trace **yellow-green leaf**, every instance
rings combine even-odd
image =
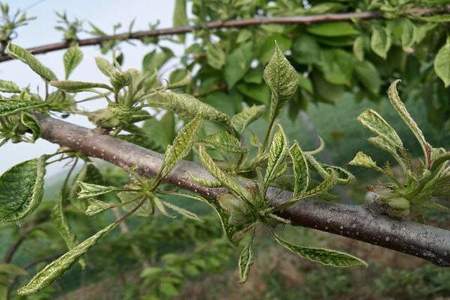
[[[41,101],[34,101],[6,100],[0,100],[0,117],[2,117],[18,113],[18,112],[34,110],[34,109],[47,106],[49,104]]]
[[[283,130],[279,124],[278,129],[275,133],[273,137],[271,145],[269,151],[268,161],[265,175],[264,180],[264,186],[267,190],[268,185],[274,180],[279,173],[280,168],[286,156],[288,148],[287,139]]]
[[[61,90],[68,92],[79,92],[87,90],[94,88],[102,88],[110,90],[112,90],[113,89],[109,86],[105,84],[101,83],[88,82],[76,81],[65,80],[63,81],[50,81],[50,85],[51,85]]]
[[[18,59],[26,64],[35,72],[43,78],[44,80],[49,81],[56,80],[57,78],[55,74],[51,70],[45,66],[27,50],[19,46],[12,43],[9,43],[6,49],[6,53],[12,57]]]
[[[363,167],[367,168],[371,168],[379,170],[380,169],[377,165],[375,161],[368,155],[361,151],[359,151],[355,156],[348,164],[350,165]]]
[[[239,113],[233,116],[231,120],[231,123],[234,128],[237,132],[242,134],[242,133],[248,125],[262,116],[265,110],[265,106],[264,105],[254,106],[256,105],[249,107],[244,109]]]
[[[253,237],[250,237],[245,243],[242,249],[241,250],[238,263],[239,267],[240,281],[242,283],[246,282],[250,268],[253,262],[253,256],[254,258],[253,249]]]
[[[83,255],[93,246],[96,244],[99,239],[116,227],[117,223],[113,223],[101,230],[78,245],[45,267],[32,278],[27,284],[20,288],[17,292],[20,295],[27,295],[35,293],[48,286],[59,277],[67,270]]]
[[[362,113],[358,117],[358,121],[364,126],[376,134],[383,137],[387,141],[392,145],[399,148],[403,148],[403,144],[395,129],[391,127],[387,121],[383,118],[375,111],[370,108]]]
[[[87,199],[96,197],[102,195],[117,191],[120,191],[120,189],[116,187],[110,186],[105,186],[83,182],[79,182],[79,186],[80,190],[78,194],[78,199]]]
[[[276,242],[293,253],[299,255],[299,256],[314,262],[317,262],[323,265],[335,267],[353,267],[362,266],[367,267],[367,263],[364,261],[356,257],[346,253],[334,250],[319,248],[307,247],[295,245],[288,242],[282,239],[278,236],[274,235]]]
[[[444,82],[445,87],[449,87],[450,85],[450,38],[449,38],[446,43],[438,52],[434,60],[434,69],[439,78]]]
[[[11,81],[4,80],[0,80],[0,92],[9,93],[20,93],[21,91],[20,87],[18,85]]]
[[[371,43],[371,47],[374,52],[381,57],[385,59],[390,48],[392,43],[391,33],[388,29],[378,26],[374,26],[372,30]]]
[[[23,218],[35,210],[41,202],[43,195],[43,191],[45,171],[45,162],[47,158],[46,156],[41,156],[40,158],[26,161],[14,166],[1,175],[0,180],[0,223],[13,222]]]
[[[207,136],[201,140],[202,143],[217,149],[228,152],[237,153],[245,152],[247,150],[241,146],[240,141],[234,136],[227,132],[222,130],[214,134]]]

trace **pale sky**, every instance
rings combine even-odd
[[[148,29],[148,24],[160,20],[160,27],[170,27],[172,22],[172,15],[174,0],[80,0],[72,1],[50,0],[13,0],[15,1],[4,1],[9,4],[12,10],[19,8],[24,9],[28,8],[28,15],[38,17],[28,25],[20,29],[18,37],[14,42],[25,47],[30,47],[62,40],[62,33],[54,29],[57,19],[54,11],[61,12],[65,10],[70,18],[77,17],[85,22],[85,27],[89,28],[87,21],[91,21],[107,33],[111,33],[113,24],[120,22],[124,25],[120,32],[127,30],[130,22],[136,18],[134,30],[143,30]],[[39,140],[34,144],[28,144],[24,143],[14,144],[9,143],[0,148],[0,173],[22,161],[33,158],[45,153],[51,153],[56,150],[57,146],[43,140]],[[22,86],[29,85],[33,88],[43,84],[40,78],[31,71],[23,64],[17,61],[0,63],[0,79],[11,80]],[[82,63],[70,77],[74,80],[94,81],[98,82],[105,81],[105,77],[96,69],[94,59],[100,54],[98,47],[93,47],[83,47],[84,58]],[[140,68],[143,55],[152,50],[154,46],[141,46],[137,41],[135,46],[124,44],[120,47],[126,52],[124,67]],[[57,75],[62,77],[64,69],[62,62],[63,51],[59,51],[37,56],[43,63],[55,71]],[[68,120],[85,126],[89,125],[84,119],[70,117]],[[62,167],[54,165],[47,170],[49,175],[55,174]],[[178,46],[178,52],[182,50],[182,46]]]

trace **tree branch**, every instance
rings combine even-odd
[[[395,220],[387,217],[374,214],[365,207],[321,202],[317,201],[304,201],[280,214],[284,218],[291,220],[292,224],[316,229],[348,237],[398,251],[425,259],[441,266],[450,266],[450,231],[422,224],[412,222]],[[82,127],[49,117],[39,116],[43,139],[81,152],[86,155],[102,159],[128,170],[133,169],[143,175],[151,176],[156,174],[160,169],[162,161],[162,155],[138,146]],[[168,182],[211,199],[215,199],[220,195],[228,191],[223,188],[211,188],[205,187],[191,181],[191,176],[213,179],[211,175],[203,168],[194,162],[181,161],[165,180]],[[277,206],[291,198],[292,193],[274,188],[270,188],[268,192],[268,199],[272,205]],[[243,184],[254,187],[254,181],[244,179]]]
[[[376,11],[369,11],[365,12],[358,12],[344,13],[301,16],[273,17],[259,17],[255,18],[221,21],[212,21],[200,26],[196,25],[157,29],[122,33],[118,34],[82,39],[76,41],[80,47],[98,45],[108,41],[141,40],[145,38],[185,34],[199,30],[215,30],[225,28],[239,28],[271,24],[286,25],[306,25],[327,22],[363,20],[383,18],[383,13]],[[43,54],[68,48],[70,47],[72,41],[64,41],[28,48],[27,50],[34,54]],[[450,12],[450,5],[437,8],[412,8],[404,13],[419,16]],[[0,55],[0,63],[14,59],[7,55]]]

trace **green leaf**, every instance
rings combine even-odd
[[[363,167],[368,168],[377,169],[375,170],[380,170],[375,161],[368,155],[361,151],[359,151],[355,156],[348,164],[350,165]]]
[[[353,52],[356,58],[360,61],[364,61],[364,40],[363,36],[360,36],[356,38],[353,44]]]
[[[270,109],[270,115],[269,119],[271,124],[273,123],[284,103],[289,100],[295,95],[297,88],[298,75],[296,71],[284,56],[280,48],[275,44],[274,54],[267,65],[264,70],[264,79],[272,92],[272,99]]]
[[[70,75],[74,70],[81,62],[83,58],[83,54],[79,47],[77,45],[69,48],[65,53],[63,57],[65,73],[65,79],[68,79]]]
[[[2,117],[18,113],[18,112],[27,111],[33,110],[40,107],[44,107],[48,105],[49,104],[41,101],[36,101],[14,100],[0,100],[0,117]]]
[[[402,19],[401,24],[402,32],[401,37],[401,41],[402,47],[403,49],[408,51],[414,45],[416,38],[416,29],[414,24],[411,20],[404,18],[406,19]]]
[[[224,73],[224,76],[227,83],[229,90],[241,79],[242,79],[247,72],[250,66],[251,61],[253,57],[253,43],[249,42],[237,48],[227,56]]]
[[[41,156],[40,158],[26,161],[14,166],[1,175],[0,180],[0,223],[13,222],[23,218],[35,210],[41,202],[43,195],[46,156]]]
[[[288,150],[287,139],[283,130],[279,124],[278,129],[275,133],[273,137],[268,156],[268,161],[265,175],[264,180],[264,186],[266,190],[272,181],[276,179],[279,174],[280,169],[282,166]]]
[[[83,255],[93,246],[96,244],[99,239],[116,227],[117,223],[112,223],[84,241],[45,267],[32,278],[27,284],[20,288],[17,292],[20,295],[29,295],[37,292],[48,286],[59,277],[67,270]]]
[[[163,178],[166,177],[175,166],[177,162],[185,157],[190,151],[195,141],[196,136],[198,131],[202,124],[202,120],[200,117],[196,117],[182,128],[178,133],[174,140],[172,145],[168,146],[165,153],[163,162],[159,174],[157,175],[158,181]]]
[[[254,121],[261,117],[265,111],[265,107],[264,105],[260,105],[258,106],[254,106],[243,109],[241,112],[233,116],[231,120],[231,123],[234,128],[238,133],[242,134],[246,127]]]
[[[316,262],[326,266],[339,267],[351,267],[362,266],[367,267],[367,263],[364,261],[356,257],[346,253],[334,250],[319,248],[307,247],[295,245],[288,242],[282,239],[276,235],[273,236],[276,242],[293,253],[311,261]]]
[[[245,244],[241,250],[238,263],[239,267],[240,281],[242,283],[246,282],[250,268],[253,262],[253,256],[254,258],[253,249],[253,236],[247,240]]]
[[[247,150],[241,146],[240,142],[237,138],[226,131],[222,130],[214,134],[207,136],[201,140],[202,143],[212,147],[226,152],[241,153]]]
[[[188,25],[188,19],[186,9],[186,0],[175,0],[175,6],[172,19],[173,21],[173,26],[176,27],[184,26]],[[185,39],[185,35],[180,35],[178,36],[180,40],[180,41],[184,43]]]
[[[401,80],[396,80],[392,82],[388,90],[388,96],[391,103],[394,108],[400,116],[404,122],[410,129],[420,144],[423,152],[426,166],[429,167],[431,164],[431,146],[426,140],[421,130],[417,124],[406,109],[405,105],[401,100],[398,94],[397,89],[397,85]]]
[[[435,57],[434,62],[434,69],[438,77],[443,81],[446,88],[450,86],[450,38],[449,38],[444,46],[440,49]]]
[[[403,148],[403,144],[395,129],[392,128],[387,121],[385,121],[375,110],[369,109],[359,115],[357,119],[360,123],[371,131],[380,136],[384,138],[391,145],[398,148]]]
[[[50,85],[51,85],[61,90],[68,92],[79,92],[87,90],[94,88],[102,88],[110,90],[112,90],[113,89],[109,86],[105,84],[101,83],[86,82],[78,81],[73,81],[65,80],[63,81],[50,81]]]
[[[353,35],[357,35],[359,32],[351,23],[347,22],[331,22],[327,23],[323,23],[313,24],[306,27],[307,31],[312,34],[321,36],[330,37],[346,36]]]
[[[240,185],[238,181],[231,176],[227,174],[218,167],[213,160],[208,154],[204,146],[200,145],[198,153],[201,161],[204,167],[218,180],[233,193],[238,197],[245,201],[250,201],[252,198],[249,192],[245,188]]]
[[[169,91],[164,91],[158,93],[150,98],[148,102],[150,106],[155,107],[166,109],[174,112],[178,114],[183,117],[193,118],[197,116],[203,119],[220,122],[224,123],[229,124],[230,120],[229,116],[224,113],[217,110],[211,106],[202,102],[194,97],[190,95],[186,94],[180,94]]]
[[[371,43],[371,47],[374,52],[379,56],[385,59],[386,59],[387,55],[392,43],[391,32],[389,31],[385,28],[378,26],[374,26],[372,30]]]
[[[102,175],[98,169],[94,164],[90,163],[86,163],[81,169],[78,174],[74,181],[74,182],[70,190],[69,196],[72,199],[76,198],[78,193],[80,190],[80,183],[84,182],[87,183],[101,185],[105,182],[104,181]]]
[[[367,61],[361,61],[363,62],[358,62],[354,65],[356,77],[368,91],[375,95],[377,95],[380,89],[382,82],[379,73],[377,69],[371,62]]]
[[[120,189],[112,186],[106,186],[88,183],[86,182],[79,182],[80,191],[79,191],[78,195],[78,199],[87,199],[96,197],[102,195],[117,191],[120,191]]]
[[[293,197],[296,198],[306,191],[308,189],[309,181],[310,181],[309,168],[306,158],[301,148],[296,141],[289,150],[293,165],[293,169],[295,181],[294,186],[294,192]]]
[[[114,205],[109,203],[108,203],[95,199],[89,199],[89,204],[85,211],[85,214],[89,216],[92,216],[102,212],[115,206]]]
[[[24,49],[19,46],[12,43],[9,43],[6,49],[6,53],[12,57],[18,59],[26,64],[35,72],[43,78],[44,80],[49,81],[56,80],[57,78],[55,74],[48,68],[46,67],[37,59],[29,52],[25,49]]]
[[[21,91],[20,87],[18,85],[11,81],[4,80],[0,80],[0,92],[11,93],[20,93]]]
[[[221,49],[220,45],[216,44],[214,45],[212,44],[208,44],[206,49],[207,59],[208,64],[212,67],[219,70],[225,65],[226,59],[226,53]]]
[[[27,271],[13,264],[0,263],[0,274],[6,274],[16,276],[22,276],[27,275]],[[1,286],[1,282],[0,284]]]
[[[53,209],[52,214],[52,219],[58,232],[63,239],[66,245],[69,250],[75,247],[77,243],[75,234],[71,231],[63,210],[63,200],[62,198],[58,200],[58,202]]]
[[[334,49],[332,50],[327,50],[321,51],[321,56],[320,67],[324,75],[325,79],[329,82],[333,84],[342,85],[346,85],[350,86],[354,67],[354,59],[352,55],[348,52],[341,49]]]

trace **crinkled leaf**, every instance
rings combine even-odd
[[[21,116],[21,121],[22,125],[26,127],[32,134],[32,140],[33,142],[37,140],[41,135],[41,128],[39,123],[33,115],[28,113],[22,113]]]
[[[6,53],[12,57],[18,59],[26,64],[35,72],[47,81],[51,81],[57,79],[56,75],[48,68],[46,67],[36,58],[28,51],[24,49],[19,46],[12,43],[9,43],[6,49]]]
[[[115,228],[117,224],[113,223],[101,230],[78,245],[45,267],[32,278],[27,284],[20,288],[17,292],[20,295],[27,295],[35,293],[48,286],[59,277],[67,270],[83,255],[93,246],[95,245],[100,238]]]
[[[372,30],[371,43],[371,47],[374,52],[381,57],[385,59],[390,48],[392,43],[391,33],[388,29],[378,26],[374,26]]]
[[[224,113],[217,110],[211,106],[202,102],[194,97],[190,95],[186,94],[180,94],[169,91],[163,91],[150,98],[148,102],[150,106],[155,107],[166,109],[174,112],[182,116],[193,118],[197,116],[203,119],[215,121],[229,124],[230,118]]]
[[[4,80],[0,80],[0,92],[11,93],[20,93],[21,91],[20,87],[18,85],[11,81]]]
[[[367,263],[364,261],[356,257],[346,253],[334,250],[319,248],[307,247],[295,245],[288,242],[282,239],[278,236],[274,235],[276,242],[293,253],[298,255],[313,262],[317,262],[323,265],[335,267],[350,267],[363,266],[367,267]]]
[[[63,208],[63,199],[60,199],[53,209],[52,214],[53,223],[54,223],[57,230],[60,235],[63,239],[66,245],[69,250],[76,246],[77,243],[75,234],[74,234],[70,228],[65,216]]]
[[[283,130],[279,124],[278,129],[275,133],[273,137],[271,145],[269,151],[268,161],[265,175],[264,180],[264,185],[266,189],[270,183],[274,180],[279,173],[279,170],[286,156],[288,148],[287,139]]]
[[[78,174],[72,186],[69,194],[71,199],[75,199],[77,195],[80,190],[80,183],[84,182],[87,183],[101,185],[104,183],[103,176],[95,165],[91,163],[86,163],[81,169]]]
[[[401,100],[398,94],[397,89],[397,85],[401,80],[396,80],[392,82],[388,90],[388,96],[390,101],[392,105],[405,123],[410,129],[420,144],[424,155],[426,165],[430,167],[431,161],[431,146],[426,140],[421,130],[416,123],[407,110],[404,104]]]
[[[81,62],[83,58],[83,54],[79,47],[77,45],[70,47],[65,53],[63,57],[65,73],[65,78],[67,79],[74,70]]]
[[[355,156],[348,164],[350,165],[363,167],[368,168],[378,169],[379,168],[374,160],[368,155],[361,151],[359,151]]]
[[[195,220],[201,222],[202,220],[198,215],[190,211],[175,205],[170,203],[164,200],[163,205],[181,215],[189,219]]]
[[[237,138],[226,131],[220,131],[216,133],[207,136],[201,140],[202,143],[217,149],[228,152],[239,153],[243,152],[247,149],[241,147],[240,141]]]
[[[2,117],[18,113],[18,112],[27,111],[33,110],[37,108],[47,106],[48,104],[44,102],[40,101],[10,100],[0,100],[0,117]]]
[[[254,253],[253,252],[253,237],[250,237],[245,243],[242,249],[241,250],[238,263],[239,267],[240,281],[242,283],[246,282],[250,268],[253,262]]]
[[[72,81],[67,80],[63,81],[51,81],[50,84],[51,85],[61,90],[68,92],[79,92],[87,90],[94,88],[102,88],[106,89],[111,90],[111,87],[105,84],[101,83],[88,82],[76,81]]]
[[[272,97],[270,109],[270,122],[275,119],[284,103],[290,99],[295,95],[298,86],[297,84],[298,76],[296,71],[283,54],[278,45],[275,45],[275,49],[271,59],[265,68],[263,77],[272,92]]]
[[[102,195],[121,190],[117,188],[112,186],[106,186],[94,184],[83,182],[79,182],[79,184],[80,190],[78,194],[78,199],[87,199],[96,197]]]
[[[35,210],[42,200],[44,181],[46,156],[41,156],[40,158],[26,161],[14,166],[1,175],[0,180],[0,223],[13,222],[23,218]]]
[[[254,121],[261,117],[265,111],[265,107],[264,105],[261,105],[257,106],[253,106],[246,108],[239,113],[233,116],[231,120],[231,123],[234,128],[237,132],[242,134],[246,127]]]
[[[95,199],[89,199],[89,204],[86,210],[85,209],[85,214],[89,216],[92,216],[102,212],[113,207],[114,207],[114,205],[110,203],[106,203],[106,202]]]
[[[449,37],[445,45],[440,49],[435,57],[434,62],[434,69],[437,75],[444,83],[445,87],[449,87],[450,85],[450,39]]]
[[[231,176],[227,174],[219,168],[213,160],[208,154],[204,146],[200,145],[199,148],[199,156],[202,163],[209,172],[226,187],[237,196],[243,200],[250,201],[251,197],[250,193],[246,189],[240,185],[238,181]]]
[[[183,159],[190,151],[195,141],[196,136],[198,131],[202,124],[202,120],[200,117],[196,117],[182,128],[177,135],[173,142],[173,144],[167,147],[164,157],[164,160],[160,171],[157,177],[161,179],[167,176],[179,160]]]
[[[297,197],[303,193],[308,189],[309,181],[310,181],[309,174],[309,167],[305,156],[301,148],[297,142],[290,147],[289,151],[293,165],[293,170],[295,179],[294,188],[294,197]]]
[[[368,109],[359,115],[358,120],[361,124],[376,134],[383,137],[385,139],[392,145],[399,148],[403,148],[403,144],[395,129],[390,126],[388,122],[383,119],[377,112],[371,109]]]

